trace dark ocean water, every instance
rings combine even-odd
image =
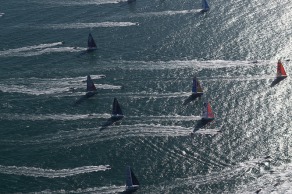
[[[288,75],[292,70],[290,59],[292,55],[292,2],[288,0],[250,0],[246,1],[232,0],[223,1],[213,0],[209,2],[211,9],[207,14],[200,14],[200,1],[186,0],[138,0],[130,5],[126,1],[104,0],[1,0],[0,12],[0,193],[117,193],[123,191],[125,183],[125,165],[131,165],[142,186],[136,193],[254,193],[261,188],[261,193],[292,193],[291,132],[292,91],[290,76],[273,87],[269,87],[275,78],[277,60],[281,58]],[[100,131],[100,125],[110,116],[113,97],[118,98],[126,117],[118,124]],[[204,99],[209,99],[216,117],[215,121],[197,131]],[[184,100],[190,95],[192,79],[195,74],[201,82],[205,92],[203,98],[183,106]],[[99,93],[75,107],[73,103],[85,93],[87,75],[91,75]],[[89,31],[98,43],[96,52],[85,53]],[[194,136],[189,135],[195,130]]]

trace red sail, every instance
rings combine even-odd
[[[210,103],[209,102],[207,108],[208,118],[214,118],[214,114],[211,107]]]
[[[287,75],[284,68],[282,63],[280,62],[282,61],[278,61],[277,66],[277,77],[287,77]]]

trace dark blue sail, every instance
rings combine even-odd
[[[123,113],[117,99],[115,97],[113,103],[112,116],[122,116],[123,114]]]
[[[89,74],[87,77],[87,92],[97,91],[95,90],[97,90]]]
[[[131,169],[132,183],[134,185],[140,185],[140,184],[137,178]]]
[[[209,11],[210,8],[209,7],[207,0],[202,0],[202,11],[205,12]]]
[[[101,126],[100,131],[104,130],[107,127],[111,125],[124,118],[124,116],[120,106],[116,98],[114,98],[112,110],[112,114],[111,116],[106,122],[102,123],[102,128]]]
[[[193,93],[197,93],[197,81],[196,76],[193,80],[192,91]]]
[[[131,174],[131,170],[130,166],[127,166],[126,169],[126,187],[131,187],[133,185],[132,180]]]
[[[136,191],[139,187],[140,184],[138,180],[131,169],[130,166],[127,166],[126,171],[126,191]]]
[[[200,94],[198,93],[203,94],[203,91],[201,86],[200,83],[196,77],[193,78],[192,93],[195,94]]]
[[[96,43],[95,42],[91,34],[92,33],[89,33],[88,40],[88,46],[87,50],[93,50],[97,49]]]

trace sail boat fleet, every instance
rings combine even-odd
[[[102,128],[100,130],[104,129],[109,126],[119,121],[124,118],[123,112],[117,98],[114,99],[112,106],[112,113],[110,118],[106,122],[102,124]],[[126,173],[125,181],[126,179],[125,193],[130,193],[134,192],[139,189],[140,185],[138,180],[130,166],[126,166]],[[183,104],[185,105],[190,102],[202,97],[204,93],[200,82],[197,77],[194,77],[192,81],[192,92],[190,96],[185,101]],[[215,120],[215,115],[213,111],[211,106],[211,102],[207,99],[203,103],[203,108],[201,117],[201,121],[207,123],[211,122]],[[275,84],[288,77],[281,61],[282,60],[278,60],[276,77],[273,83]],[[97,90],[89,74],[87,77],[87,88],[85,96],[88,98],[93,96],[97,94]],[[88,40],[88,44],[87,51],[93,51],[98,49],[92,35],[89,32]],[[204,13],[210,10],[207,0],[202,0],[202,8],[201,12]],[[129,3],[136,0],[128,0]]]
[[[126,185],[124,193],[132,193],[139,189],[140,185],[140,184],[137,178],[133,172],[130,166],[126,166]],[[117,98],[114,98],[111,117],[107,120],[107,122],[103,124],[101,130],[105,127],[111,125],[116,122],[124,118],[124,115],[121,108]],[[211,107],[211,102],[206,99],[203,105],[202,117],[201,118],[202,122],[208,123],[213,121],[215,119],[215,115]],[[196,99],[196,98],[200,97],[204,94],[203,89],[197,77],[193,77],[192,89],[192,93],[189,98],[191,101]],[[277,71],[275,80],[280,80],[280,81],[288,77],[281,61],[282,60],[278,60],[277,67]],[[86,96],[90,97],[96,94],[96,88],[89,74],[87,77],[87,91]]]

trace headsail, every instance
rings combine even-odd
[[[210,8],[209,7],[207,0],[202,0],[202,11],[204,12],[209,11]]]
[[[204,103],[202,119],[207,120],[213,120],[214,118],[214,114],[211,107],[210,102],[207,101],[205,102]]]
[[[200,83],[196,77],[194,77],[193,80],[192,93],[194,94],[203,93],[202,87],[201,87]]]
[[[123,114],[123,113],[117,99],[115,97],[113,103],[112,116],[122,116]]]
[[[97,91],[95,90],[97,90],[89,74],[87,77],[87,92]]]
[[[126,190],[134,190],[138,189],[139,185],[140,185],[138,180],[131,169],[130,166],[127,166],[126,171]]]
[[[281,61],[282,60],[278,60],[277,67],[277,78],[287,77],[287,75],[285,71],[284,67]]]
[[[132,184],[135,185],[140,185],[138,180],[136,176],[135,175],[131,169]]]
[[[95,42],[91,34],[92,33],[89,33],[88,40],[88,46],[87,50],[95,50],[97,47]]]

